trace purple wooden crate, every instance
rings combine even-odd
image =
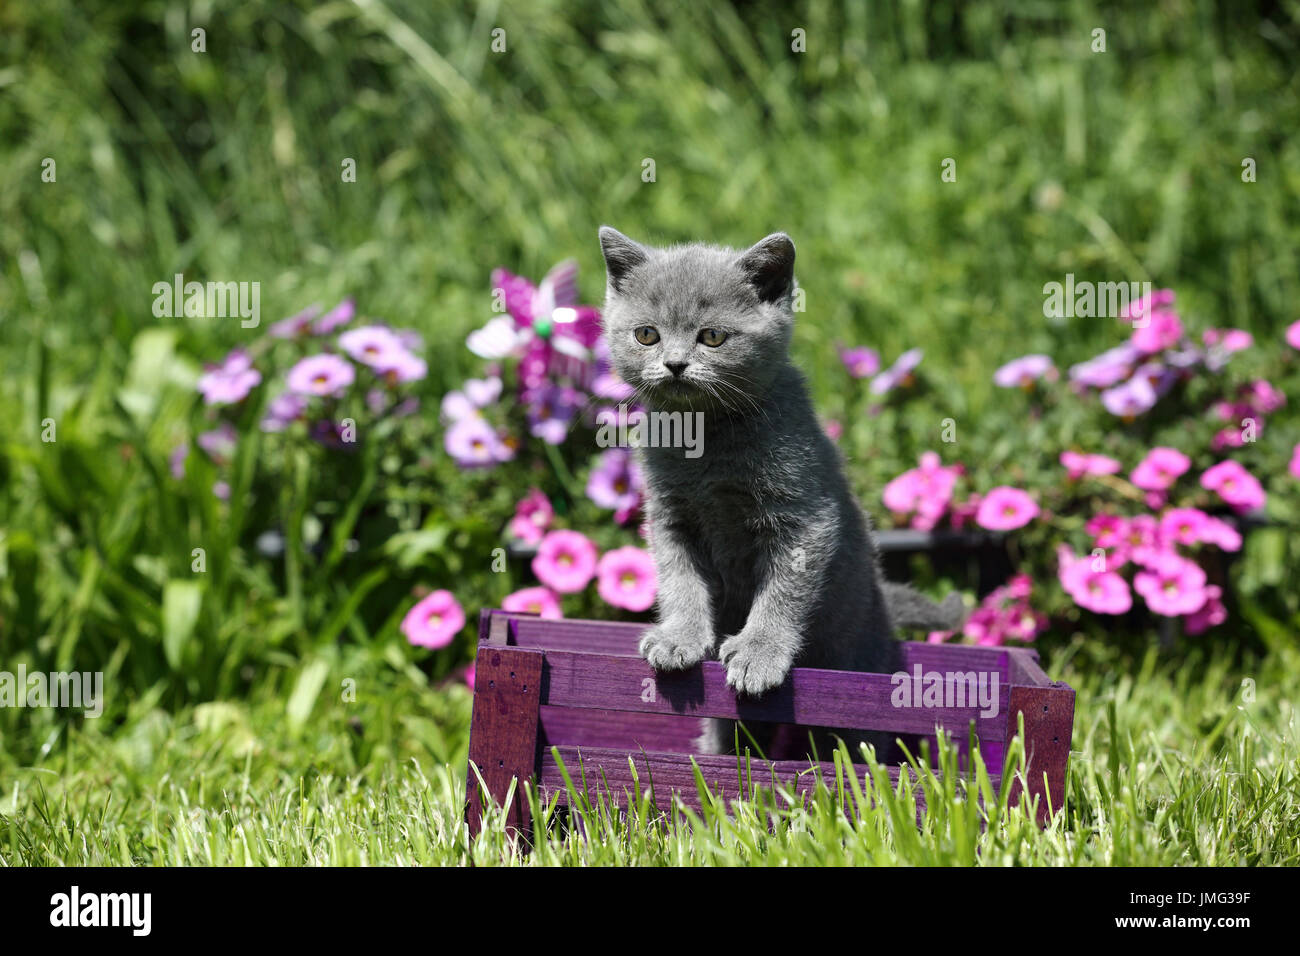
[[[939,727],[953,736],[964,767],[972,724],[983,757],[997,786],[1007,745],[1023,714],[1027,763],[1025,779],[1013,778],[1012,801],[1022,788],[1039,799],[1039,824],[1049,821],[1048,799],[1059,810],[1072,734],[1074,693],[1068,685],[1048,680],[1033,650],[908,642],[901,646],[910,689],[924,689],[929,675],[983,675],[990,686],[997,679],[997,701],[984,708],[971,700],[924,701],[921,706],[896,706],[891,698],[898,684],[892,675],[795,668],[786,683],[760,698],[737,698],[726,684],[724,668],[713,660],[679,673],[656,673],[636,652],[644,624],[543,618],[489,609],[481,613],[469,755],[467,818],[472,836],[480,830],[482,801],[475,766],[493,800],[501,803],[513,779],[531,779],[545,796],[567,802],[567,792],[551,748],[556,749],[577,785],[580,766],[589,786],[606,784],[621,800],[633,787],[631,757],[643,790],[653,779],[656,804],[666,810],[671,792],[693,807],[697,802],[692,756],[711,790],[738,794],[737,757],[701,754],[696,743],[705,717],[773,722],[784,726],[766,760],[750,760],[751,781],[767,786],[775,779],[803,792],[815,785],[816,774],[833,783],[833,765],[811,766],[802,748],[810,727],[838,727],[916,735],[933,740]],[[530,828],[527,805],[517,796],[508,824],[526,835]],[[959,676],[946,683],[954,691],[966,688]],[[861,781],[869,770],[855,763],[854,771]]]

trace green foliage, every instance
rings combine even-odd
[[[480,368],[462,342],[487,316],[488,271],[497,263],[534,278],[568,255],[580,260],[585,302],[601,298],[600,222],[654,242],[704,238],[739,246],[780,227],[795,236],[807,307],[794,346],[824,415],[842,418],[851,473],[865,503],[929,447],[945,417],[957,420],[962,461],[1030,485],[1056,467],[1044,448],[1130,449],[1182,437],[1181,423],[1154,418],[1126,432],[1064,405],[1046,424],[989,379],[998,364],[1028,352],[1048,352],[1062,368],[1116,343],[1109,320],[1043,320],[1043,283],[1064,278],[1147,280],[1176,288],[1190,327],[1245,327],[1274,361],[1300,295],[1300,160],[1293,57],[1300,35],[1293,10],[1177,0],[1154,7],[1115,3],[776,4],[518,3],[102,3],[18,0],[0,12],[0,321],[0,667],[103,671],[108,704],[102,726],[58,712],[0,710],[0,762],[56,770],[44,805],[26,780],[11,803],[0,853],[27,861],[453,860],[463,694],[411,689],[467,661],[475,610],[520,586],[519,572],[492,575],[487,558],[521,489],[457,470],[442,452],[436,401]],[[366,311],[425,336],[431,369],[417,393],[424,405],[381,452],[335,470],[326,457],[262,440],[250,407],[228,475],[192,454],[183,480],[172,479],[167,457],[204,416],[193,387],[201,365],[248,341],[237,320],[156,319],[151,288],[173,276],[261,282],[264,322],[353,293]],[[1123,778],[1107,772],[1096,698],[1081,698],[1072,824],[1026,849],[1024,859],[1123,862],[1293,862],[1268,833],[1295,835],[1295,805],[1273,794],[1296,755],[1281,709],[1254,714],[1262,753],[1232,718],[1209,751],[1190,750],[1199,719],[1164,665],[1119,698]],[[1300,437],[1294,394],[1252,453],[1274,487],[1275,528],[1250,536],[1235,575],[1234,641],[1280,659],[1292,649],[1300,606],[1287,570],[1300,560],[1285,460]],[[889,360],[915,344],[926,348],[921,392],[870,416],[862,389],[847,390],[834,343],[874,345]],[[449,587],[472,617],[456,645],[432,654],[407,647],[397,626],[417,587]],[[397,691],[358,735],[315,715],[347,675]],[[1070,654],[1086,641],[1149,643],[1152,634],[1108,634],[1090,620],[1067,620],[1053,639]],[[130,801],[98,803],[94,784],[121,775]],[[291,545],[281,559],[258,552],[258,536],[279,528]],[[1244,836],[1224,832],[1214,813],[1240,811],[1256,822]],[[311,837],[311,814],[337,813],[329,845]],[[330,767],[321,777],[280,776],[278,761]],[[92,819],[108,842],[85,849],[70,837]],[[401,761],[452,762],[452,774],[427,778]],[[683,846],[670,841],[642,855],[668,862]],[[506,29],[507,53],[490,52],[490,29]],[[1089,49],[1097,25],[1107,28],[1107,53]],[[1241,182],[1243,158],[1257,160],[1258,182]],[[272,725],[277,752],[252,756]],[[790,51],[794,28],[806,30],[807,54]],[[206,29],[206,53],[191,50],[193,28]],[[57,161],[57,182],[41,182],[44,159]],[[956,159],[956,182],[939,180],[946,157]],[[226,504],[211,493],[219,477],[232,484]],[[642,182],[643,159],[656,160],[656,182]],[[340,179],[346,158],[356,159],[357,182]]]

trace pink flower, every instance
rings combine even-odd
[[[1153,311],[1167,308],[1172,305],[1175,300],[1175,293],[1169,288],[1154,291],[1151,295],[1142,297],[1136,301],[1130,303],[1120,316],[1121,319],[1137,322],[1145,318]]]
[[[203,396],[205,404],[214,406],[237,403],[243,400],[255,386],[261,382],[261,373],[252,368],[249,356],[241,349],[235,349],[217,366],[209,366],[197,382],[197,389]]]
[[[833,441],[837,441],[843,436],[843,427],[842,423],[834,419],[829,419],[824,422],[823,429],[829,438]]]
[[[1039,507],[1026,491],[1008,486],[997,486],[984,495],[975,518],[976,523],[982,527],[992,530],[1010,530],[1022,527],[1039,514]]]
[[[508,527],[508,533],[513,537],[530,544],[536,544],[542,540],[545,532],[550,526],[554,516],[553,508],[546,495],[536,488],[531,488],[526,496],[518,504],[514,515]]]
[[[1105,475],[1118,473],[1121,466],[1118,460],[1099,454],[1087,454],[1070,451],[1065,451],[1060,456],[1060,463],[1066,467],[1069,479],[1076,480],[1085,475]]]
[[[1165,491],[1173,485],[1177,478],[1187,471],[1190,466],[1190,460],[1178,450],[1166,447],[1154,447],[1132,472],[1131,479],[1133,484],[1142,489],[1153,491]]]
[[[472,692],[475,688],[475,677],[476,667],[474,662],[471,662],[465,671],[464,677],[467,685]]]
[[[312,305],[297,314],[273,323],[267,330],[269,336],[282,339],[289,339],[306,336],[311,333],[311,323],[321,311],[320,305]]]
[[[948,507],[961,469],[960,465],[944,466],[935,452],[924,452],[921,457],[919,466],[904,473],[887,484],[882,492],[882,500],[891,511],[903,516],[916,512],[910,524],[919,530],[932,530]]]
[[[340,395],[355,379],[354,369],[347,361],[334,354],[320,354],[302,359],[291,368],[286,379],[288,391],[300,395],[327,397]]]
[[[1091,557],[1076,558],[1064,548],[1057,552],[1060,560],[1058,575],[1065,590],[1079,606],[1096,613],[1113,615],[1126,613],[1131,607],[1132,599],[1127,582],[1116,571],[1108,569],[1099,570]]]
[[[1203,542],[1209,516],[1196,508],[1175,508],[1166,512],[1160,519],[1159,528],[1160,537],[1166,541],[1189,546]]]
[[[1240,551],[1242,544],[1242,536],[1236,529],[1226,522],[1218,518],[1207,516],[1203,525],[1201,535],[1201,542],[1214,545],[1224,551],[1233,552]]]
[[[1137,564],[1146,566],[1156,561],[1168,551],[1160,533],[1160,528],[1155,518],[1147,515],[1140,515],[1129,519],[1126,523],[1119,551],[1126,558],[1130,558]]]
[[[869,389],[872,395],[884,395],[896,387],[908,385],[913,380],[913,372],[922,360],[923,352],[921,348],[913,348],[903,353],[890,368],[876,375],[870,383]]]
[[[417,602],[403,618],[400,628],[411,644],[435,649],[444,647],[451,643],[465,624],[464,610],[454,596],[448,590],[436,590]]]
[[[600,558],[597,567],[597,590],[601,598],[612,606],[632,611],[645,611],[653,604],[656,594],[656,580],[654,564],[649,554],[641,548],[626,546],[608,552]]]
[[[1231,353],[1245,349],[1253,345],[1253,337],[1249,332],[1238,329],[1223,329],[1211,328],[1204,332],[1202,338],[1204,344],[1208,347],[1219,347],[1226,353]]]
[[[1162,616],[1179,616],[1197,611],[1206,601],[1206,574],[1196,563],[1171,552],[1167,552],[1157,561],[1135,575],[1134,587],[1144,598],[1151,611]]]
[[[1285,333],[1285,340],[1293,348],[1300,350],[1300,321],[1296,321],[1289,326]]]
[[[502,602],[502,608],[507,611],[538,614],[542,618],[558,619],[563,617],[558,597],[548,588],[539,586],[522,589],[506,596]]]
[[[1151,312],[1145,325],[1141,327],[1135,327],[1131,337],[1132,345],[1144,354],[1154,354],[1174,345],[1182,338],[1183,328],[1177,314],[1170,310],[1158,309]]]
[[[1288,471],[1293,477],[1300,478],[1300,442],[1293,448],[1292,457],[1288,466]]]
[[[584,589],[595,573],[597,562],[597,548],[587,537],[578,532],[570,530],[554,530],[545,535],[532,562],[532,569],[538,580],[560,594],[575,593]]]
[[[1125,538],[1128,528],[1127,520],[1119,516],[1107,514],[1100,514],[1090,518],[1084,528],[1094,539],[1094,545],[1107,550],[1120,547],[1125,543]]]
[[[1221,600],[1222,589],[1215,585],[1206,585],[1205,590],[1205,600],[1201,607],[1187,615],[1184,620],[1184,627],[1187,634],[1192,635],[1198,635],[1212,627],[1222,624],[1227,618],[1227,611]]]
[[[1230,459],[1211,467],[1202,476],[1200,482],[1201,486],[1216,493],[1239,513],[1262,507],[1266,502],[1266,495],[1258,480],[1237,462]]]
[[[313,330],[315,335],[324,335],[347,323],[356,315],[355,301],[350,297],[345,299],[324,315],[316,322]]]
[[[865,347],[855,347],[840,350],[841,359],[848,373],[854,378],[859,379],[874,375],[880,368],[880,356],[875,350]]]
[[[1024,356],[1007,363],[996,370],[993,377],[994,383],[1001,387],[1010,387],[1031,388],[1038,379],[1056,380],[1057,373],[1050,357],[1042,354],[1033,354]]]

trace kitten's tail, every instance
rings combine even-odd
[[[961,627],[966,617],[966,609],[960,594],[950,593],[941,603],[937,603],[905,584],[882,582],[883,595],[892,623],[896,629],[915,629],[933,631],[950,631]]]

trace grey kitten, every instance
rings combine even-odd
[[[657,250],[640,244],[607,226],[599,233],[608,273],[603,325],[616,370],[651,412],[704,412],[704,455],[688,458],[681,447],[642,447],[651,546],[658,575],[658,622],[643,636],[639,652],[656,670],[679,670],[715,656],[726,666],[728,684],[741,694],[760,695],[782,683],[794,666],[891,673],[901,664],[894,626],[949,630],[960,624],[963,602],[954,594],[939,606],[906,586],[883,583],[868,519],[852,496],[839,455],[816,418],[803,378],[790,361],[795,247],[787,235],[776,232],[744,252],[695,243]],[[713,749],[721,749],[731,732],[715,721]],[[868,739],[880,749],[881,737],[841,734],[846,739]]]

